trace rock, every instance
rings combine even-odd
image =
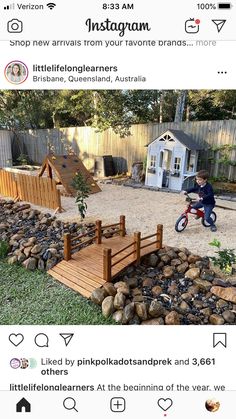
[[[166,254],[168,255],[170,259],[176,259],[177,257],[177,253],[172,249],[170,250],[168,250]]]
[[[123,311],[122,324],[126,324],[130,322],[134,316],[135,306],[134,302],[130,303],[131,304],[126,305]]]
[[[229,301],[235,304],[236,304],[236,288],[232,287],[222,288],[224,287],[217,286],[213,286],[210,290],[212,294],[216,295],[216,296],[221,298],[227,301]]]
[[[102,305],[103,300],[107,297],[107,293],[105,289],[103,288],[96,288],[92,293],[90,298],[95,304]]]
[[[112,283],[108,282],[107,282],[103,284],[103,287],[107,295],[113,296],[114,298],[115,294],[116,296],[117,290]]]
[[[204,280],[211,281],[211,282],[213,281],[215,276],[215,272],[213,270],[207,269],[203,269],[200,275],[200,277]]]
[[[41,252],[42,250],[42,246],[38,244],[36,244],[36,246],[35,244],[31,250],[31,254],[37,254]]]
[[[119,311],[115,311],[112,316],[112,318],[115,322],[120,323],[122,322],[123,312],[123,310],[117,310]]]
[[[48,258],[50,258],[54,256],[55,257],[59,256],[58,255],[58,250],[56,248],[51,247],[45,251],[48,253]],[[33,254],[33,250],[32,248],[32,252]],[[39,252],[34,252],[37,253]]]
[[[177,267],[177,271],[180,273],[185,273],[188,268],[189,267],[188,262],[184,262],[182,263],[178,266]]]
[[[213,325],[223,325],[225,322],[224,318],[221,316],[217,314],[214,314],[210,315],[209,319],[209,323]]]
[[[35,258],[31,257],[27,259],[21,264],[28,270],[34,271],[37,267],[37,260]]]
[[[225,322],[232,324],[236,323],[235,322],[236,317],[234,313],[232,311],[228,310],[224,311],[222,314],[223,319],[224,317]]]
[[[148,311],[150,316],[155,317],[159,317],[163,315],[164,311],[163,307],[161,303],[153,299],[149,307]]]
[[[165,278],[169,278],[173,277],[174,273],[174,271],[172,267],[170,266],[165,266],[163,269],[163,274]]]
[[[138,314],[134,314],[133,318],[130,320],[128,324],[131,325],[140,325],[141,322],[140,318],[136,315]]]
[[[168,291],[167,289],[168,294],[175,296],[178,295],[179,292],[178,285],[174,283],[172,284],[168,287]]]
[[[124,282],[122,281],[118,281],[120,282],[116,282],[114,285],[115,288],[125,295],[128,296],[130,292],[128,285]]]
[[[144,301],[144,298],[142,294],[138,295],[137,295],[133,297],[133,302],[137,303],[140,302],[140,303]]]
[[[179,306],[180,309],[184,311],[189,311],[190,310],[190,306],[184,301],[182,301]]]
[[[38,261],[38,268],[40,271],[44,271],[45,269],[45,265],[44,261],[40,258]]]
[[[126,282],[129,288],[136,288],[138,285],[138,278],[136,277],[130,277],[132,278],[127,278]]]
[[[30,256],[31,250],[33,246],[28,246],[30,247],[25,247],[23,251],[26,257],[28,258]]]
[[[189,269],[186,273],[185,271],[185,277],[189,278],[190,279],[195,279],[199,277],[200,273],[200,269],[198,268],[193,268]]]
[[[208,281],[204,280],[200,278],[196,278],[195,280],[194,278],[194,284],[198,286],[199,288],[200,289],[205,291],[209,291],[212,286],[212,283]]]
[[[163,318],[159,317],[160,318],[155,318],[147,320],[142,321],[141,325],[164,325],[164,321]]]
[[[148,317],[147,312],[147,307],[145,303],[136,303],[135,305],[135,309],[138,316],[141,320],[147,320]]]
[[[114,297],[110,296],[108,296],[103,300],[102,305],[102,313],[105,318],[108,318],[114,311],[114,306],[113,301],[114,303]]]
[[[221,299],[217,301],[216,304],[216,308],[221,309],[228,307],[228,302],[224,300]]]
[[[114,306],[116,310],[120,310],[124,308],[125,304],[125,295],[120,292],[118,288],[118,291],[114,298]]]
[[[152,267],[156,267],[157,263],[159,259],[157,255],[155,254],[151,254],[148,259],[148,265]]]
[[[191,293],[187,292],[188,293],[183,293],[181,296],[181,297],[184,301],[188,301],[188,302],[192,301],[193,297],[193,295]]]
[[[179,252],[178,257],[184,262],[188,260],[188,259],[187,255],[183,252]]]
[[[180,323],[180,318],[179,314],[175,311],[171,311],[167,316],[166,314],[165,320],[165,324],[168,325],[179,325]]]
[[[152,287],[153,285],[153,280],[150,278],[144,278],[143,281],[143,285],[142,283],[143,287]]]
[[[46,263],[46,270],[48,270],[52,268],[56,265],[58,261],[57,262],[57,258],[53,257],[53,258],[47,260]]]
[[[204,302],[200,300],[193,300],[193,306],[198,309],[200,310],[200,309],[204,308]]]
[[[17,256],[13,256],[7,259],[9,260],[6,262],[9,262],[7,263],[11,265],[17,263],[18,259]]]
[[[19,252],[17,256],[17,259],[19,263],[21,263],[26,260],[26,256],[23,252]]]
[[[190,323],[195,324],[199,324],[201,323],[201,319],[197,316],[190,313],[187,315],[187,319],[188,319]]]
[[[207,307],[208,308],[204,308],[199,311],[203,314],[204,314],[205,317],[209,317],[212,313],[212,312],[211,308]]]
[[[192,284],[188,289],[188,293],[192,294],[192,296],[196,296],[199,292],[200,290],[200,288],[195,282],[193,286]]]
[[[190,252],[187,248],[183,247],[184,248],[179,248],[179,252],[185,253],[187,256],[190,255]]]
[[[182,261],[179,259],[172,259],[171,262],[171,266],[175,267],[181,265]]]
[[[194,265],[197,261],[201,260],[201,257],[197,255],[191,254],[188,256],[188,260],[189,264],[193,263]]]
[[[152,293],[154,297],[156,297],[162,293],[163,292],[161,287],[157,285],[152,288]]]
[[[170,263],[171,259],[166,253],[165,255],[161,256],[161,261],[163,261],[166,265]]]

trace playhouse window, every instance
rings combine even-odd
[[[179,173],[180,172],[181,164],[181,158],[179,157],[175,157],[174,162],[174,171],[175,173]]]
[[[193,172],[195,167],[195,155],[194,151],[187,150],[187,172]]]
[[[150,158],[150,167],[154,167],[155,169],[156,165],[156,155],[151,155]]]

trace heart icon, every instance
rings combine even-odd
[[[167,411],[173,404],[173,403],[172,399],[168,398],[164,399],[165,398],[162,398],[158,399],[157,403],[160,408],[164,411]]]
[[[10,334],[9,336],[9,340],[13,345],[17,347],[18,346],[23,342],[24,338],[24,336],[20,333],[18,334]]]

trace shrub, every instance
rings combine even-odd
[[[7,242],[2,240],[0,242],[0,259],[2,259],[6,257],[8,253],[9,247]]]
[[[219,240],[215,239],[213,241],[208,244],[212,246],[213,246],[219,249],[219,250],[215,252],[219,255],[216,257],[210,257],[210,258],[215,266],[219,266],[219,267],[224,273],[231,274],[232,272],[232,266],[236,261],[236,256],[234,252],[234,249],[222,249],[221,251],[221,243]]]
[[[85,201],[89,196],[90,188],[86,181],[81,173],[76,173],[76,175],[73,179],[72,184],[71,182],[72,187],[76,190],[77,195],[76,196],[76,202],[78,206],[78,210],[81,216],[81,219],[84,219],[86,214],[87,209],[87,205]]]

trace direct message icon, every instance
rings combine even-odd
[[[165,412],[169,409],[170,409],[173,404],[173,403],[172,399],[168,398],[161,398],[159,399],[158,399],[157,403],[160,408]]]

